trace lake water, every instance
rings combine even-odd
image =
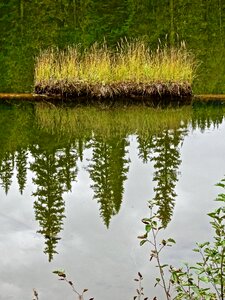
[[[197,241],[210,240],[212,235],[207,214],[217,205],[213,200],[220,191],[215,185],[225,175],[225,133],[224,106],[218,103],[210,104],[195,103],[186,107],[157,109],[136,107],[107,109],[106,107],[96,108],[85,107],[69,108],[27,103],[6,103],[0,105],[0,256],[0,299],[32,299],[32,289],[36,287],[41,300],[75,299],[72,291],[51,272],[63,268],[81,292],[84,287],[89,289],[86,299],[93,297],[100,300],[133,299],[136,287],[134,279],[138,271],[142,272],[145,295],[151,298],[156,295],[163,299],[161,290],[152,287],[157,273],[153,263],[148,262],[150,249],[146,244],[141,248],[137,236],[145,232],[141,219],[149,215],[148,200],[155,198],[165,230],[161,238],[173,237],[177,244],[163,254],[163,261],[179,266],[181,261],[196,261],[197,255],[191,250]],[[184,40],[198,61],[197,75],[193,84],[193,93],[225,93],[225,38],[225,3],[220,0],[205,1],[193,0],[186,1],[162,0],[117,0],[111,1],[97,0],[23,1],[25,0],[0,1],[0,93],[33,92],[33,82],[35,57],[41,50],[51,47],[63,48],[79,43],[84,47],[105,40],[113,48],[122,37],[145,39],[154,50],[159,44],[178,45]]]
[[[0,223],[1,231],[0,254],[2,258],[0,265],[1,274],[0,287],[1,299],[32,299],[32,287],[38,290],[40,299],[74,299],[70,287],[59,281],[52,271],[63,268],[81,292],[84,287],[89,289],[87,296],[97,299],[132,299],[135,294],[136,285],[134,279],[138,271],[142,272],[145,295],[152,297],[163,293],[158,289],[153,289],[154,279],[157,275],[154,262],[149,262],[149,245],[140,246],[137,236],[144,232],[144,225],[140,220],[149,215],[147,201],[154,198],[158,205],[162,222],[165,227],[162,237],[173,237],[177,242],[175,246],[165,251],[162,259],[172,265],[180,265],[182,261],[194,262],[198,257],[192,250],[196,242],[210,240],[212,234],[207,215],[216,205],[214,200],[220,189],[214,186],[225,175],[225,132],[224,109],[222,104],[207,105],[195,104],[181,108],[157,109],[136,107],[108,109],[92,108],[60,108],[38,104],[1,104],[0,109],[1,130],[0,135]]]

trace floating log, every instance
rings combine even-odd
[[[55,95],[56,96],[52,96],[41,94],[40,95],[31,93],[0,93],[0,100],[25,100],[32,101],[49,100],[55,98],[59,98],[59,96]]]
[[[202,101],[212,101],[214,100],[223,102],[224,100],[225,102],[225,94],[204,94],[200,95],[195,95],[194,98],[195,101],[201,100]]]
[[[46,102],[54,104],[63,104],[61,103],[72,105],[98,105],[106,107],[111,107],[123,105],[123,106],[136,105],[143,105],[155,107],[160,106],[160,107],[167,106],[176,106],[187,105],[191,104],[192,98],[191,96],[178,97],[170,95],[162,96],[156,95],[152,96],[146,95],[134,95],[119,97],[110,97],[106,98],[94,97],[89,97],[84,95],[74,96],[67,97],[60,94],[49,94],[19,93],[0,93],[0,101],[13,102],[25,101],[30,102]]]
[[[23,93],[0,93],[0,101],[3,100],[29,101],[33,102],[38,101],[45,101],[50,102],[54,100],[62,101],[62,96],[58,94],[55,95],[51,94],[45,94]],[[178,98],[174,97],[173,102],[177,102],[186,104],[190,104],[192,102],[206,102],[211,101],[225,102],[225,94],[205,94],[200,95],[195,95],[188,97]],[[123,101],[127,104],[132,103],[130,104],[138,103],[143,104],[154,100],[154,103],[162,103],[165,98],[163,96],[155,98],[138,96],[134,96],[128,97],[122,97]],[[106,104],[109,103],[115,103],[115,99],[110,98],[108,99],[94,99],[89,99],[83,96],[84,97],[76,97],[68,99],[70,103],[72,102],[80,104],[83,103],[98,103],[102,102]],[[169,102],[169,97],[167,97],[165,102]],[[118,98],[117,101],[120,102],[120,98]],[[65,102],[65,96],[63,102]]]

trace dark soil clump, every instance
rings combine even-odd
[[[177,98],[190,97],[192,94],[192,90],[190,84],[186,83],[176,83],[172,82],[166,83],[131,83],[97,84],[76,83],[76,84],[75,84],[62,81],[52,84],[45,85],[39,84],[35,86],[35,94],[43,94],[51,96],[60,96],[63,98],[75,98],[86,97],[92,99],[102,99],[127,98],[143,98],[147,97],[156,98],[163,97]]]

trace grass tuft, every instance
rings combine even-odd
[[[105,42],[101,45],[96,43],[89,48],[82,51],[79,46],[68,47],[67,49],[62,51],[57,48],[48,49],[42,52],[36,59],[35,72],[35,89],[36,93],[68,94],[77,95],[87,95],[105,97],[119,95],[127,95],[136,94],[140,95],[147,94],[161,94],[169,92],[171,94],[182,94],[186,89],[187,93],[191,92],[190,88],[195,75],[196,65],[194,57],[186,48],[185,43],[181,43],[180,47],[172,48],[166,46],[160,46],[153,52],[145,42],[138,40],[132,41],[122,40],[114,50],[109,49]]]

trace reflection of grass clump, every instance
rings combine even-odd
[[[191,108],[186,106],[181,108],[173,109],[155,109],[148,107],[127,107],[124,109],[115,109],[101,110],[95,107],[82,107],[72,108],[50,107],[43,103],[38,103],[35,108],[35,116],[38,126],[43,130],[49,132],[72,137],[81,135],[90,137],[93,133],[102,137],[108,137],[115,134],[125,136],[132,134],[137,134],[141,136],[145,136],[151,133],[160,132],[167,128],[175,129],[188,123],[191,117]]]
[[[122,41],[114,51],[110,50],[106,44],[100,45],[96,43],[88,49],[82,52],[79,46],[70,47],[63,51],[56,49],[48,49],[42,52],[36,60],[35,73],[35,91],[38,93],[58,93],[63,94],[101,96],[105,97],[110,96],[132,95],[173,94],[177,95],[182,94],[190,94],[191,90],[190,86],[193,80],[195,69],[195,62],[192,55],[187,50],[183,42],[178,48],[160,47],[155,51],[151,51],[149,47],[143,41],[131,41],[133,42]]]

